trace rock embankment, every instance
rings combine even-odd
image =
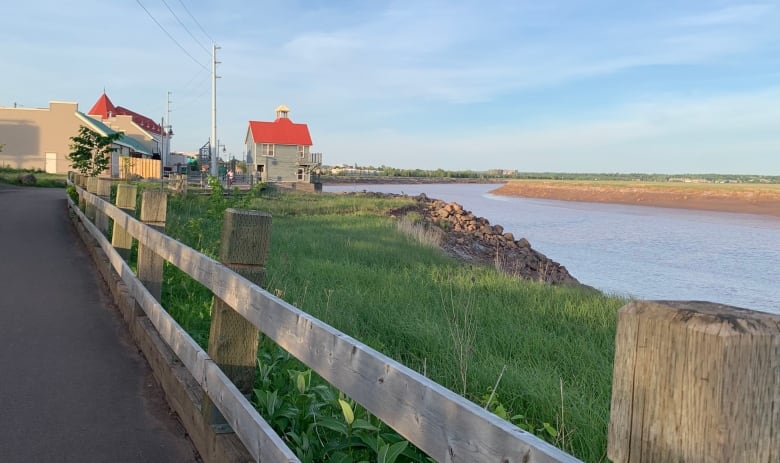
[[[574,285],[579,283],[563,266],[533,249],[526,238],[517,239],[511,232],[506,232],[501,225],[491,225],[486,218],[476,216],[456,202],[448,203],[422,195],[415,197],[416,204],[392,211],[391,215],[400,218],[414,212],[418,214],[423,226],[435,228],[442,232],[442,248],[450,255],[461,260],[492,265],[504,273],[527,280],[540,281],[552,284]]]

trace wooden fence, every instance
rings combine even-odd
[[[139,243],[139,259],[142,252],[148,252],[174,265],[202,284],[245,320],[388,425],[435,460],[443,462],[575,462],[579,460],[485,410],[418,373],[339,331],[267,292],[259,286],[226,266],[182,244],[78,186],[79,203],[97,215],[103,214],[113,220],[115,233],[127,233]],[[115,270],[150,321],[213,402],[256,461],[299,461],[212,358],[170,317],[153,293],[159,294],[162,265],[152,264],[159,268],[160,275],[143,284],[96,226],[71,202],[71,208],[98,242]],[[77,186],[86,183],[81,176],[71,174],[70,178]],[[221,339],[222,342],[246,345],[245,339]],[[150,212],[150,222],[155,223],[155,212]]]
[[[122,156],[118,158],[120,161],[119,172],[120,178],[125,179],[129,178],[135,175],[145,178],[160,178],[162,174],[161,169],[161,161],[157,159],[143,158],[135,158]]]
[[[258,329],[437,461],[458,462],[574,462],[578,460],[490,413],[432,381],[273,296],[256,284],[262,277],[268,241],[250,245],[259,250],[253,262],[246,262],[225,244],[246,239],[241,229],[263,237],[270,229],[270,216],[256,211],[227,210],[220,257],[236,271],[156,231],[164,220],[164,191],[146,192],[139,221],[100,198],[107,196],[106,181],[70,175],[78,187],[80,211],[71,201],[71,207],[98,241],[113,266],[156,329],[208,395],[256,461],[298,461],[233,383],[242,371],[224,374],[210,344],[207,355],[158,303],[163,259],[179,268],[212,291],[221,305],[214,305],[211,337],[222,332],[213,324],[218,311],[237,319],[227,322],[244,335],[235,339],[219,336],[222,343],[232,344],[227,355],[250,357],[241,361],[253,364]],[[676,301],[633,301],[620,310],[618,316],[608,450],[609,459],[617,463],[642,462],[780,462],[780,316],[704,302]],[[139,277],[134,275],[115,248],[126,255],[134,238],[139,242]],[[113,218],[115,247],[110,244],[88,217],[105,230]],[[132,209],[136,199],[121,192],[117,197],[119,206]]]

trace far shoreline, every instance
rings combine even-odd
[[[526,181],[522,180],[509,182],[489,192],[493,195],[581,202],[618,204],[706,211],[753,214],[780,217],[780,185],[724,184],[687,184],[638,182],[634,183],[624,182]]]
[[[470,184],[477,183],[498,185],[488,193],[499,196],[596,203],[601,203],[707,211],[751,214],[780,217],[780,184],[744,184],[681,183],[606,181],[540,180],[464,179],[446,178],[398,178],[378,177],[368,178],[362,177],[350,179],[352,181],[327,181],[324,185],[417,184],[453,184],[457,183]]]

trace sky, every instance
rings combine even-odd
[[[211,132],[211,49],[217,44],[217,138],[226,156],[242,160],[248,120],[274,120],[277,105],[288,105],[292,121],[308,124],[314,142],[313,151],[323,153],[323,163],[456,170],[514,169],[533,172],[709,173],[780,175],[780,2],[567,0],[535,1],[319,0],[192,1],[184,0],[30,0],[1,6],[0,106],[47,107],[50,101],[74,101],[86,113],[105,90],[114,104],[131,109],[158,121],[166,115],[169,92],[174,151],[192,152],[208,142]]]

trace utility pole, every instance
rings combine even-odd
[[[165,120],[163,116],[160,125],[161,129],[160,140],[160,172],[161,186],[164,182],[165,162]]]
[[[216,56],[217,50],[221,48],[214,43],[212,53],[212,125],[210,149],[211,159],[211,174],[214,176],[218,176],[218,146],[216,145],[217,141],[217,125],[216,88],[217,78],[219,78],[216,73],[217,64],[221,64],[217,60]]]
[[[171,132],[171,96],[172,92],[168,91],[167,94],[166,111],[167,115],[166,119],[167,125],[164,129],[166,130],[166,135],[168,135],[168,142],[166,152],[166,161],[170,163],[170,159],[169,159],[171,151],[170,146],[171,148],[171,136],[170,138]]]

